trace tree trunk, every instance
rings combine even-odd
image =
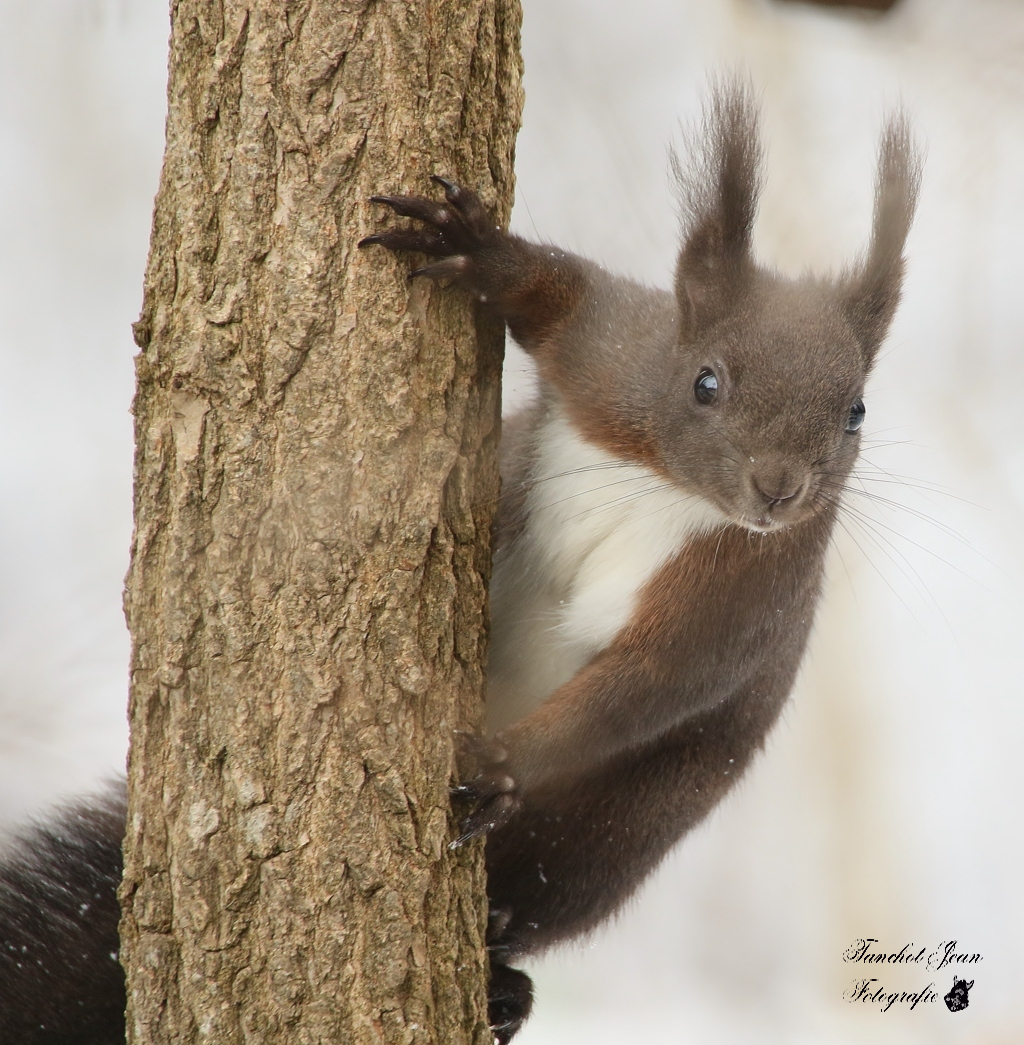
[[[422,281],[407,285],[408,265],[354,243],[385,220],[366,200],[374,192],[428,191],[430,173],[448,174],[479,190],[504,222],[511,205],[513,144],[521,107],[518,0],[248,0],[174,0],[172,10],[167,143],[137,341],[135,536],[125,606],[133,639],[129,810],[121,935],[129,988],[128,1039],[134,1043],[482,1043],[490,1041],[485,1018],[484,886],[480,843],[453,854],[447,848],[454,730],[477,724],[485,647],[489,525],[496,497],[501,329],[474,321],[468,302]]]

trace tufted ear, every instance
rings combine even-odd
[[[677,263],[675,287],[681,322],[681,337],[686,342],[725,315],[748,284],[754,269],[750,248],[760,186],[761,147],[759,143],[757,110],[751,88],[741,80],[715,85],[706,104],[700,134],[692,140],[685,164],[674,153],[671,164],[678,184],[684,224],[683,244]]]
[[[914,213],[921,180],[921,163],[904,114],[898,113],[889,119],[881,138],[875,194],[872,236],[866,260],[848,279],[844,290],[846,312],[862,344],[866,365],[871,365],[886,334],[900,299],[904,269],[903,251]]]

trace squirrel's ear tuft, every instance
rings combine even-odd
[[[844,290],[846,311],[864,349],[866,365],[870,366],[886,334],[900,299],[904,270],[904,247],[913,218],[921,182],[921,159],[913,141],[905,115],[899,112],[888,119],[881,138],[875,194],[872,236],[866,259],[847,279]]]
[[[753,269],[750,247],[760,188],[761,149],[758,131],[758,114],[751,87],[740,79],[714,85],[705,106],[699,133],[690,136],[685,163],[673,153],[672,167],[678,186],[683,218],[683,244],[677,264],[675,288],[680,312],[682,338],[688,340],[723,316],[747,284]]]

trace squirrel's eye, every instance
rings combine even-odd
[[[866,413],[866,409],[862,399],[859,396],[852,404],[845,429],[846,433],[852,434],[858,431],[862,426]]]
[[[708,405],[716,398],[718,390],[718,380],[712,369],[704,368],[699,373],[694,385],[694,396],[699,404]]]

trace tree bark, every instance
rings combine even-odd
[[[167,141],[137,339],[135,534],[125,602],[132,637],[130,792],[121,932],[129,993],[128,1041],[135,1043],[486,1043],[483,847],[451,853],[448,787],[453,771],[453,730],[477,724],[482,685],[490,522],[496,498],[501,329],[475,320],[468,302],[422,281],[407,285],[408,265],[354,244],[383,220],[366,200],[374,192],[428,191],[430,173],[448,174],[481,191],[503,223],[511,206],[513,145],[521,108],[518,0],[173,0]]]

